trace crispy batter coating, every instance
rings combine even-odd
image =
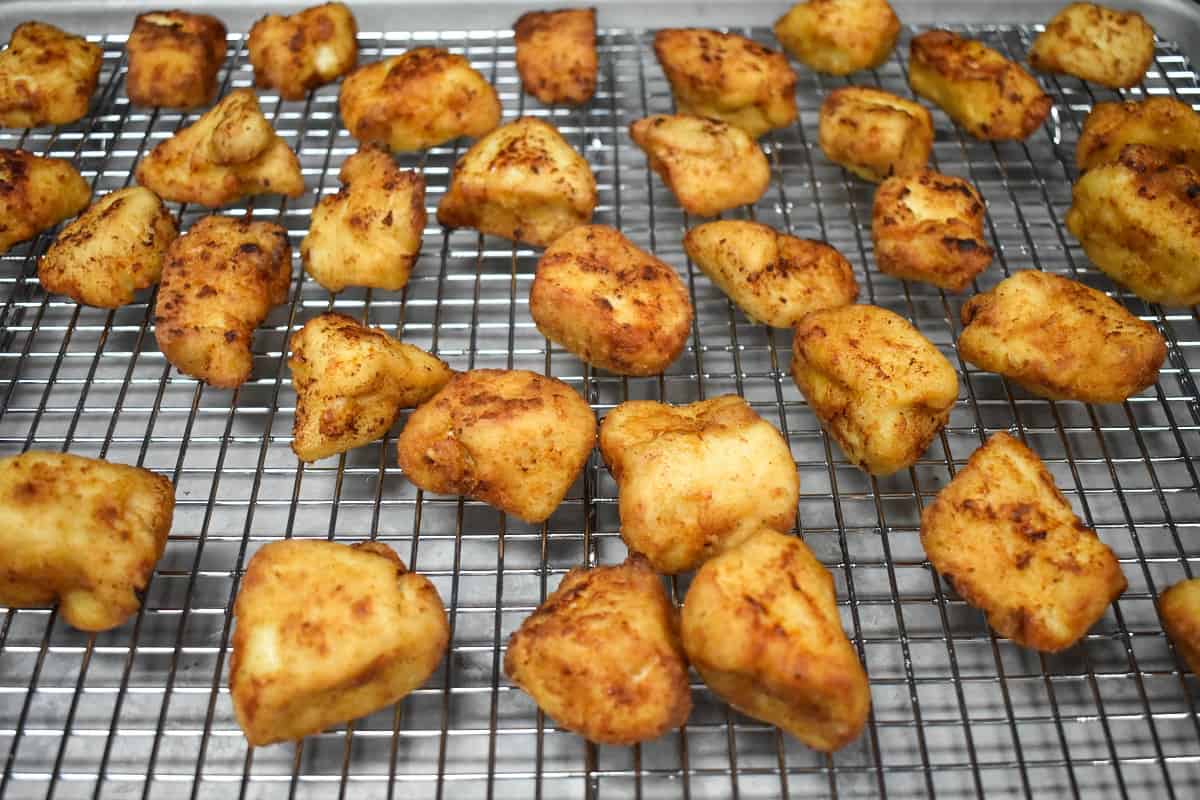
[[[979,41],[967,39],[947,30],[933,30],[914,37],[910,47],[909,80],[913,91],[936,104],[971,135],[984,140],[1018,140],[1026,138],[1041,126],[1054,102],[1041,88],[1036,79],[1017,64]]]
[[[350,134],[361,142],[386,144],[393,152],[423,150],[463,136],[481,137],[500,124],[501,106],[495,90],[482,75],[471,67],[467,58],[442,49],[425,47],[409,50],[401,55],[361,66],[344,79],[339,97],[340,112]]]
[[[103,53],[99,46],[47,24],[38,22],[25,22],[14,29],[7,48],[0,52],[0,126],[11,128],[29,128],[47,124],[60,125],[74,122],[87,114],[91,96],[97,84]]]
[[[1130,87],[1139,83],[1154,58],[1154,30],[1140,13],[1133,11],[1120,11],[1096,4],[1074,2],[1064,7],[1050,20],[1045,29],[1035,40],[1027,55],[1030,66],[1041,71],[1067,74],[1115,89]]]
[[[931,563],[969,604],[984,611],[993,630],[1021,645],[1050,653],[1072,646],[1103,615],[1106,608],[1126,588],[1127,582],[1112,551],[1073,512],[1069,503],[1055,485],[1052,476],[1034,452],[1007,434],[999,431],[980,448],[922,514],[921,541]]]
[[[1156,96],[1140,101],[1110,102],[1097,102],[1085,119],[1077,144],[1076,162],[1081,172],[1117,160],[1122,149],[1128,144],[1140,144],[1151,145],[1170,152],[1190,165],[1193,169],[1200,170],[1200,116],[1188,104],[1169,96]]]
[[[591,99],[596,88],[598,65],[596,45],[596,13],[594,8],[528,12],[519,17],[514,27],[517,68],[526,91],[545,104],[581,105]]]
[[[399,170],[387,149],[369,144],[345,160],[338,175],[343,187],[335,194],[324,197],[313,211],[309,231],[301,244],[300,251],[306,271],[322,286],[334,294],[349,286],[362,286],[393,291],[401,289],[406,285],[421,248],[423,231],[427,220],[424,177],[419,172]]]
[[[144,588],[166,545],[174,510],[174,488],[169,480],[145,469],[60,453],[32,451],[0,460],[0,605],[15,607],[45,606],[57,600],[64,620],[84,631],[101,631],[116,627],[140,608],[137,592]]]
[[[311,90],[335,81],[355,67],[358,53],[356,20],[348,7],[341,2],[331,2],[308,8],[290,16],[268,14],[256,22],[250,31],[247,44],[250,61],[253,67],[256,86],[277,89],[284,100],[301,100]]]
[[[770,130],[790,125],[797,117],[795,90],[797,79],[785,56],[740,35],[696,28],[659,30],[654,39],[655,52],[670,84],[678,113],[720,119],[743,130],[756,139]]]
[[[438,205],[437,220],[447,227],[471,227],[485,233],[544,247],[572,228],[588,222],[597,203],[596,181],[586,160],[568,144],[555,127],[539,119],[524,116],[489,133],[472,146],[456,163],[449,188]]]
[[[888,475],[914,464],[947,421],[958,392],[957,373],[939,350],[903,317],[877,306],[852,305],[811,313],[797,325],[793,342],[792,372],[794,380],[819,420],[853,463],[873,475]]]
[[[251,747],[295,740],[394,704],[425,682],[441,660],[449,642],[449,626],[440,596],[430,580],[410,570],[389,546],[375,541],[350,545],[318,540],[286,540],[269,543],[257,551],[247,567],[234,607],[235,626],[228,684],[236,717]]]
[[[952,292],[961,292],[990,265],[994,252],[984,235],[986,207],[977,189],[967,180],[926,169],[910,175],[890,177],[881,184],[875,195],[872,217],[872,234],[876,264],[883,273],[907,280],[922,281]]]
[[[1162,593],[1159,598],[1159,609],[1164,629],[1189,669],[1195,674],[1200,674],[1200,577],[1178,582]]]
[[[221,216],[208,216],[194,224],[187,233],[171,243],[163,268],[154,319],[157,343],[169,362],[182,372],[219,388],[234,388],[247,381],[252,370],[253,358],[251,349],[254,330],[264,320],[272,307],[286,300],[291,277],[291,253],[286,230],[275,224]]]
[[[615,745],[629,745],[654,739],[686,722],[692,708],[687,665],[679,638],[677,613],[658,576],[643,559],[633,556],[620,565],[572,569],[545,602],[528,617],[510,639],[504,661],[505,673],[563,728],[578,733],[590,741]]]
[[[0,253],[5,252],[15,244],[29,239],[83,210],[89,203],[92,189],[71,163],[62,159],[37,156],[24,150],[0,148]]]
[[[145,13],[137,17],[127,43],[128,72],[126,80],[126,90],[132,104],[144,106],[190,109],[210,104],[218,92],[218,72],[226,56],[226,28],[217,17],[174,10]]]
[[[815,71],[837,75],[843,75],[880,66],[890,55],[900,29],[899,20],[887,0],[809,0],[795,5],[775,23],[774,34],[791,55]]]
[[[727,395],[678,407],[650,401],[626,401],[606,415],[600,433],[600,451],[618,486],[621,536],[630,549],[645,556],[657,571],[672,574],[689,571],[762,527],[789,531],[795,522],[799,492],[799,477],[787,442],[775,427],[763,419],[739,396]]]
[[[846,86],[830,92],[822,103],[819,115],[819,143],[826,156],[861,178],[877,183],[892,175],[906,175],[923,169],[928,161],[933,141],[933,126],[931,114],[921,105],[885,91],[868,87]]]
[[[780,328],[791,328],[809,312],[853,303],[858,294],[858,287],[850,263],[834,248],[826,243],[783,234],[764,224],[742,220],[718,220],[690,229],[684,237],[686,253],[714,283],[753,321]]]
[[[809,746],[825,752],[833,752],[859,737],[868,717],[871,700],[867,676],[841,626],[832,576],[799,538],[765,528],[702,566],[691,583],[682,612],[681,628],[683,643],[689,660],[713,692],[742,712],[777,726]]]
[[[1140,320],[1103,293],[1064,277],[1026,269],[1004,280],[990,291],[975,295],[961,307],[964,328],[957,344],[961,357],[983,369],[1002,374],[1037,395],[1053,399],[1070,399],[1093,403],[1117,403],[1153,384],[1166,355],[1165,341],[1154,325]]]
[[[751,137],[741,129],[719,120],[686,115],[656,115],[635,121],[630,127],[631,138],[646,154],[650,167],[662,178],[686,212],[708,218],[741,205],[754,203],[766,193],[770,180],[770,169],[766,157]]]
[[[594,445],[596,424],[592,410],[572,387],[556,379],[523,370],[482,369],[456,374],[440,392],[413,413],[398,438],[399,464],[413,484],[427,491],[443,494],[457,494],[479,499],[526,522],[541,523],[555,511],[584,465]]]
[[[1127,145],[1116,162],[1090,169],[1073,186],[1073,202],[1065,218],[1067,229],[1078,238],[1088,258],[1113,279],[1146,300],[1174,306],[1189,306],[1200,302],[1200,182],[1200,171],[1176,162],[1176,155],[1144,145]]]

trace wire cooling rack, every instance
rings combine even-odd
[[[510,31],[361,33],[363,62],[429,43],[463,53],[498,88],[508,121],[523,113],[548,117],[589,160],[600,184],[597,218],[681,270],[698,311],[689,348],[662,377],[625,379],[594,371],[538,335],[525,306],[538,252],[466,230],[443,232],[432,220],[411,283],[400,293],[348,290],[334,299],[296,269],[295,286],[256,334],[254,377],[236,392],[210,389],[174,372],[154,345],[151,292],[115,312],[77,306],[41,291],[34,266],[50,236],[16,248],[0,259],[0,456],[38,447],[142,465],[172,477],[178,502],[173,533],[135,619],[92,638],[71,629],[50,609],[0,613],[0,795],[6,798],[465,797],[1085,796],[1190,798],[1200,795],[1198,689],[1162,633],[1153,598],[1168,585],[1197,571],[1200,324],[1195,310],[1165,312],[1113,287],[1064,231],[1079,125],[1093,102],[1114,97],[1072,79],[1045,79],[1057,103],[1051,118],[1026,142],[991,144],[965,138],[936,110],[935,167],[973,180],[987,200],[996,262],[976,283],[982,291],[1017,269],[1040,267],[1109,291],[1165,333],[1170,353],[1156,386],[1118,406],[1037,400],[999,377],[967,368],[954,349],[961,298],[881,275],[872,264],[869,225],[873,189],[825,160],[815,141],[822,94],[846,82],[799,69],[800,122],[763,138],[774,171],[771,189],[755,206],[732,213],[834,244],[854,263],[863,299],[909,317],[961,370],[961,395],[946,429],[914,468],[882,480],[863,475],[824,435],[788,375],[790,334],[751,324],[685,259],[680,240],[690,223],[625,133],[629,121],[672,106],[646,30],[606,30],[600,36],[601,75],[595,99],[582,110],[547,109],[521,94]],[[636,748],[595,747],[554,727],[500,670],[506,638],[574,565],[621,559],[615,485],[595,452],[563,506],[546,524],[532,527],[472,501],[422,494],[395,467],[395,434],[339,457],[301,466],[289,449],[295,399],[285,365],[287,338],[308,319],[333,307],[435,352],[456,368],[513,367],[553,374],[579,389],[600,415],[627,398],[684,402],[736,391],[787,435],[802,479],[798,530],[835,577],[843,622],[870,674],[874,706],[861,739],[828,758],[725,706],[694,680],[695,710],[685,728]],[[285,537],[385,541],[436,584],[448,607],[453,632],[449,655],[427,684],[396,706],[299,743],[249,751],[234,721],[226,685],[232,603],[245,562],[262,543]],[[1012,430],[1042,455],[1074,506],[1119,556],[1131,586],[1079,646],[1044,657],[998,638],[928,565],[918,541],[919,513],[991,431]],[[0,144],[73,159],[100,194],[128,184],[136,161],[193,116],[129,108],[124,89],[123,35],[103,38],[104,67],[90,117],[54,131],[2,132]],[[333,85],[294,103],[260,91],[265,112],[301,158],[309,193],[294,202],[271,197],[222,212],[278,221],[298,248],[317,197],[337,190],[337,167],[356,145],[340,125]],[[1168,94],[1196,100],[1196,74],[1173,45],[1162,43],[1146,81],[1128,95]],[[440,198],[462,143],[399,158],[426,175],[431,210]],[[853,79],[909,95],[904,70],[910,29],[886,65]],[[1034,30],[1009,27],[967,29],[1017,59],[1024,55]],[[253,83],[242,35],[232,35],[222,90]],[[184,229],[206,212],[187,206],[178,210]],[[769,31],[747,32],[771,45]]]

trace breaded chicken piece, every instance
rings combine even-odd
[[[1126,144],[1143,144],[1166,150],[1187,163],[1194,169],[1200,170],[1200,116],[1188,104],[1170,96],[1154,96],[1141,101],[1109,102],[1096,103],[1084,121],[1077,144],[1076,163],[1081,172],[1117,160]]]
[[[574,389],[557,379],[522,370],[479,369],[455,375],[441,391],[412,414],[398,438],[399,464],[409,479],[421,489],[440,494],[458,494],[481,500],[496,508],[531,523],[541,523],[555,511],[583,467],[594,445],[596,425],[592,410]]]
[[[145,13],[137,17],[127,43],[128,73],[126,79],[126,91],[131,102],[136,105],[182,109],[191,109],[210,104],[218,92],[218,72],[226,56],[226,28],[220,20],[207,14],[195,14],[176,10]]]
[[[851,304],[859,294],[851,264],[834,248],[826,243],[783,234],[764,224],[743,220],[718,220],[690,229],[683,240],[688,257],[753,321],[775,327],[791,328],[809,312]]]
[[[661,177],[686,212],[705,217],[711,217],[738,206],[756,202],[767,190],[770,180],[770,168],[765,156],[751,137],[739,128],[719,120],[686,115],[656,115],[635,121],[630,127],[631,138],[646,154],[650,168]]]
[[[297,396],[292,449],[302,461],[311,462],[364,445],[383,436],[393,424],[402,408],[415,408],[441,390],[453,374],[449,367],[436,357],[412,345],[397,341],[380,328],[370,327],[339,313],[326,313],[310,320],[290,339],[290,367]]]
[[[291,278],[291,253],[286,230],[276,224],[211,215],[200,220],[171,244],[163,267],[154,320],[157,343],[168,361],[183,373],[220,388],[236,388],[249,378],[253,365],[252,344],[253,332],[274,306],[286,300]]]
[[[509,641],[504,663],[505,673],[563,728],[579,734],[591,742],[616,745],[629,745],[654,739],[686,722],[692,708],[687,665],[679,638],[678,614],[658,576],[643,559],[633,555],[620,565],[572,569],[542,605],[527,617]]]
[[[799,322],[793,338],[792,376],[811,409],[851,461],[873,475],[886,476],[914,464],[947,421],[958,393],[957,373],[943,354],[903,317],[877,306],[851,305],[812,313]]]
[[[679,356],[690,337],[693,311],[686,287],[673,268],[634,245],[615,228],[602,225],[578,226],[555,240],[540,259],[530,293],[529,310],[539,332],[589,364],[621,375],[653,375],[661,372]]]
[[[1047,652],[1061,651],[1078,641],[1128,585],[1114,554],[1074,513],[1048,470],[1033,451],[1004,432],[998,432],[972,454],[967,464],[922,513],[921,542],[931,563],[969,604],[984,611],[992,629],[1023,646]]]
[[[255,195],[274,193],[296,198],[304,192],[304,181],[297,156],[277,133],[262,113],[255,92],[250,89],[239,89],[230,93],[195,122],[159,144],[136,166],[137,181],[167,200],[216,207]]]
[[[489,133],[472,146],[456,163],[449,188],[439,203],[437,214],[438,222],[448,227],[471,227],[488,234],[544,247],[572,228],[588,223],[597,203],[596,181],[586,160],[568,144],[555,127],[539,119],[523,117]]]
[[[1159,609],[1164,629],[1187,666],[1195,674],[1200,674],[1200,578],[1186,579],[1173,585],[1159,596]]]
[[[726,395],[678,407],[650,401],[626,401],[606,415],[600,431],[600,451],[619,488],[621,535],[630,550],[645,556],[658,572],[673,574],[689,571],[764,526],[787,532],[795,522],[799,492],[799,477],[787,442],[775,427],[764,420],[740,396]]]
[[[982,140],[1023,140],[1039,128],[1048,115],[1053,103],[1034,78],[1020,66],[979,41],[967,39],[947,30],[934,30],[913,37],[910,48],[909,81],[914,92],[936,104],[971,135]]]
[[[236,718],[251,747],[298,739],[392,705],[423,684],[441,660],[449,642],[449,623],[436,587],[425,577],[410,571],[392,549],[379,541],[348,545],[322,540],[286,540],[267,543],[250,559],[235,602],[229,688]]]
[[[155,194],[144,187],[126,187],[104,196],[64,229],[40,260],[38,270],[39,281],[48,292],[67,295],[78,303],[105,308],[116,308],[133,302],[136,292],[158,282],[167,250],[178,234],[174,218]]]
[[[720,119],[743,130],[753,138],[758,138],[768,131],[790,125],[797,117],[795,90],[797,79],[784,55],[763,46],[741,35],[697,28],[659,30],[655,36],[654,46],[657,57],[671,86],[677,113]]]
[[[771,723],[818,751],[832,752],[857,739],[867,721],[871,700],[867,676],[841,625],[832,575],[816,558],[800,538],[764,528],[735,547],[705,563],[693,578],[681,616],[682,641],[689,659],[711,691],[746,715]]]
[[[116,627],[140,608],[137,592],[144,589],[166,545],[174,510],[174,488],[169,480],[148,470],[67,454],[33,451],[0,460],[0,605],[16,608],[50,605],[57,599],[62,617],[75,628],[96,632]]]
[[[482,75],[471,67],[467,58],[442,49],[426,47],[412,49],[400,55],[359,67],[344,79],[339,97],[339,110],[350,134],[363,143],[384,143],[394,152],[423,150],[462,136],[479,137],[498,127],[501,117],[501,106],[495,90]]]
[[[1065,219],[1068,230],[1079,240],[1089,259],[1104,272],[1143,299],[1172,306],[1189,306],[1200,302],[1200,204],[1200,171],[1176,162],[1177,156],[1145,145],[1127,145],[1116,162],[1090,169],[1073,186],[1073,201]]]
[[[1153,60],[1155,32],[1143,16],[1135,11],[1119,11],[1093,3],[1069,3],[1057,13],[1033,42],[1028,54],[1029,65],[1039,71],[1067,74],[1114,89],[1129,87],[1138,84]]]
[[[962,306],[961,315],[964,328],[957,343],[960,356],[980,368],[1003,375],[1035,394],[1055,400],[1068,399],[1091,403],[1119,403],[1153,384],[1166,355],[1166,343],[1154,325],[1141,320],[1103,293],[1064,277],[1026,269],[1004,280],[990,291],[975,295]]]
[[[907,280],[922,281],[952,292],[961,292],[990,265],[994,252],[984,235],[986,207],[977,189],[967,180],[925,169],[913,174],[890,177],[881,184],[875,195],[872,217],[872,234],[876,264],[883,273]]]
[[[300,100],[311,90],[332,82],[356,67],[358,53],[356,20],[348,7],[341,2],[331,2],[308,8],[289,16],[269,14],[257,21],[250,30],[247,44],[250,62],[254,68],[255,86],[278,89],[281,99]]]
[[[343,187],[335,194],[323,197],[312,213],[309,232],[301,243],[300,251],[306,272],[331,293],[339,292],[348,286],[361,286],[392,291],[400,290],[406,285],[419,254],[426,220],[424,177],[419,172],[399,170],[387,149],[369,144],[345,160],[338,175]]]
[[[861,70],[873,69],[881,65],[890,55],[900,28],[899,20],[887,0],[808,0],[795,5],[774,24],[774,35],[791,55],[815,71],[836,75],[845,75]]]
[[[5,252],[15,244],[32,238],[86,208],[91,196],[91,187],[70,162],[62,159],[37,156],[24,150],[0,148],[0,253]]]
[[[519,17],[514,27],[515,55],[517,68],[525,90],[544,104],[582,105],[594,95],[597,82],[598,62],[596,44],[596,13],[594,8],[528,12]]]
[[[878,183],[890,176],[911,174],[924,168],[932,151],[933,125],[931,114],[923,106],[885,91],[868,87],[846,86],[830,92],[823,101],[819,114],[819,143],[826,156],[863,179]]]
[[[15,128],[29,128],[44,125],[62,125],[76,121],[87,114],[91,95],[96,87],[102,60],[102,51],[99,46],[47,24],[38,22],[25,22],[14,29],[8,45],[0,54],[0,127]]]

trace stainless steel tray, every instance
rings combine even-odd
[[[156,348],[150,324],[153,294],[111,313],[47,297],[36,282],[35,261],[49,235],[0,257],[0,456],[37,446],[143,465],[171,476],[179,490],[174,532],[135,620],[92,638],[70,629],[50,610],[0,611],[0,797],[576,797],[977,796],[1200,797],[1199,688],[1161,634],[1155,594],[1199,567],[1200,321],[1194,309],[1167,313],[1120,290],[1091,266],[1064,228],[1078,127],[1093,102],[1115,96],[1072,79],[1044,79],[1057,104],[1047,124],[1023,144],[972,141],[937,111],[936,167],[972,179],[987,199],[997,261],[977,284],[984,290],[1011,271],[1032,267],[1067,274],[1115,295],[1166,334],[1170,354],[1156,386],[1120,406],[1049,403],[962,363],[954,349],[961,298],[882,276],[872,265],[869,224],[873,188],[827,162],[816,145],[817,110],[824,91],[843,83],[799,68],[800,123],[764,138],[774,169],[773,186],[759,204],[735,213],[833,244],[854,261],[864,299],[908,315],[962,370],[962,394],[948,427],[914,469],[880,481],[863,476],[824,435],[788,376],[790,334],[750,324],[683,256],[680,237],[690,223],[625,134],[630,120],[672,107],[647,29],[659,24],[763,25],[784,7],[681,2],[605,4],[601,10],[601,81],[595,100],[582,110],[545,109],[519,91],[508,24],[522,8],[517,3],[419,5],[400,2],[359,7],[363,62],[429,43],[464,53],[499,89],[507,117],[547,115],[591,162],[601,190],[597,221],[611,223],[682,271],[698,313],[690,348],[661,378],[624,379],[593,371],[537,334],[525,304],[538,252],[432,223],[410,285],[403,293],[348,291],[334,299],[297,271],[289,302],[275,309],[256,336],[254,378],[237,392],[209,389],[172,371]],[[545,526],[526,526],[478,503],[418,493],[394,465],[394,435],[341,457],[302,467],[289,449],[294,403],[284,353],[290,332],[329,307],[369,320],[460,367],[508,366],[544,371],[575,385],[601,415],[626,397],[684,401],[736,391],[788,435],[802,479],[798,530],[836,577],[843,621],[870,673],[875,710],[859,741],[828,758],[728,709],[695,681],[695,710],[686,728],[638,748],[594,747],[552,726],[499,668],[507,636],[573,565],[621,559],[614,484],[595,453],[569,498]],[[395,707],[293,745],[249,751],[232,717],[226,683],[231,606],[243,565],[261,543],[282,537],[379,538],[434,580],[448,605],[453,632],[450,655],[427,685]],[[1119,555],[1131,586],[1079,647],[1042,657],[996,637],[930,568],[917,541],[919,512],[985,437],[995,429],[1015,432],[1042,454],[1079,513]],[[36,17],[91,34],[105,46],[104,68],[90,117],[59,130],[0,131],[0,145],[73,158],[100,194],[127,184],[140,156],[187,121],[181,114],[130,109],[125,96],[123,46],[133,6],[76,1],[0,4],[0,29]],[[356,146],[339,124],[333,85],[295,103],[261,92],[264,108],[301,158],[310,192],[300,200],[260,199],[249,210],[285,225],[297,247],[318,196],[336,190],[338,165]],[[898,3],[907,24],[1005,22],[966,29],[1019,59],[1052,8],[1042,3]],[[1200,89],[1187,55],[1200,34],[1200,13],[1187,3],[1159,0],[1149,10],[1164,40],[1145,82],[1129,96],[1172,93],[1191,101]],[[242,34],[264,9],[211,4],[231,24],[225,88],[252,84]],[[462,143],[400,158],[425,172],[434,207]],[[907,94],[905,66],[910,27],[886,66],[853,79]],[[179,208],[184,228],[205,212]],[[768,44],[769,30],[740,28]]]

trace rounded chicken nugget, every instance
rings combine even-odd
[[[1085,119],[1076,147],[1076,164],[1081,172],[1118,159],[1123,148],[1129,144],[1146,144],[1167,151],[1174,157],[1185,162],[1194,169],[1200,170],[1200,116],[1190,105],[1170,96],[1154,96],[1141,101],[1109,102],[1096,103]]]
[[[1120,11],[1090,3],[1070,3],[1057,13],[1033,42],[1028,54],[1029,65],[1037,70],[1068,74],[1115,89],[1135,86],[1142,78],[1154,58],[1154,30],[1140,13],[1133,11]]]
[[[126,90],[130,100],[135,105],[184,109],[196,108],[212,102],[218,91],[218,73],[226,54],[226,28],[220,20],[208,14],[195,14],[176,10],[154,12],[138,15],[127,43],[128,72],[126,78]]]
[[[815,71],[838,75],[879,67],[890,55],[900,29],[900,22],[887,0],[809,0],[795,5],[775,23],[774,32],[776,37],[790,54]]]
[[[866,87],[849,86],[834,90],[823,101],[819,115],[819,143],[826,156],[865,180],[879,182],[892,175],[905,175],[924,169],[932,150],[933,126],[931,114],[921,105],[885,91]]]
[[[80,119],[88,113],[90,98],[97,84],[103,56],[99,45],[45,23],[30,21],[14,27],[7,47],[0,51],[0,126],[12,128],[28,128],[44,125],[65,125]]]
[[[596,88],[598,65],[596,45],[596,12],[594,8],[530,12],[523,14],[514,25],[515,59],[524,89],[544,104],[582,105],[592,98]]]
[[[247,45],[250,61],[253,67],[256,86],[276,88],[284,100],[301,100],[310,90],[332,82],[355,67],[357,59],[357,25],[351,10],[339,1],[308,8],[288,17],[271,14],[263,17],[250,30]]]
[[[78,213],[87,207],[91,196],[91,186],[68,160],[37,156],[25,150],[0,148],[0,254],[17,243],[32,238],[41,232]]]
[[[1200,674],[1200,579],[1194,578],[1181,581],[1171,586],[1159,596],[1159,609],[1164,629],[1187,666],[1195,674]]]

